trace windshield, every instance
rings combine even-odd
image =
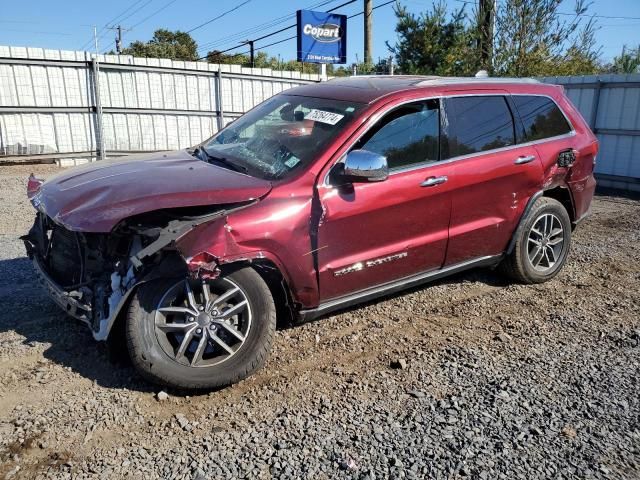
[[[268,179],[280,179],[309,165],[351,120],[364,105],[358,103],[319,98],[288,95],[276,95],[241,117],[202,145],[211,161],[217,161],[253,176]]]

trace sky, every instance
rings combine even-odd
[[[121,22],[123,29],[124,46],[135,40],[149,40],[157,28],[187,31],[194,29],[191,34],[200,45],[221,50],[237,46],[241,41],[257,38],[295,23],[294,13],[298,9],[309,9],[324,10],[338,6],[348,0],[112,0],[108,1],[84,0],[30,0],[20,1],[0,0],[0,45],[23,46],[73,50],[93,50],[93,25],[97,26],[100,52],[114,48],[114,31],[106,28]],[[596,15],[598,24],[597,39],[602,48],[602,57],[606,62],[619,54],[624,44],[637,47],[640,43],[640,0],[591,0],[590,13]],[[374,9],[373,27],[374,41],[373,60],[389,57],[385,42],[396,43],[395,16],[391,4]],[[348,20],[348,63],[363,59],[363,15]],[[267,54],[293,60],[296,49],[295,39],[265,48]],[[411,11],[417,13],[431,8],[433,0],[399,0]],[[254,43],[256,48],[295,35],[294,28]],[[357,0],[335,12],[350,15],[362,12],[364,0]],[[445,0],[450,10],[465,5],[470,9],[474,0]],[[573,12],[574,0],[564,0],[561,12]],[[373,0],[374,8],[388,0]],[[210,21],[225,12],[229,12],[220,18]],[[245,52],[242,47],[232,52]],[[200,54],[205,55],[208,49],[203,49]]]

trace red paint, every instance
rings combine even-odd
[[[270,192],[271,186],[269,182],[209,164],[199,160],[183,150],[174,152],[139,155],[84,165],[62,172],[44,183],[40,190],[40,203],[51,218],[71,230],[89,232],[108,232],[124,218],[158,209],[242,202],[252,198],[259,198]]]
[[[369,103],[308,168],[292,178],[271,183],[207,164],[181,152],[94,164],[66,172],[45,183],[40,192],[47,213],[73,230],[106,232],[127,216],[162,208],[230,203],[261,197],[258,203],[192,229],[175,243],[181,253],[196,268],[241,261],[266,259],[274,264],[285,277],[295,302],[305,309],[315,307],[322,301],[419,272],[504,251],[529,199],[536,191],[557,187],[569,188],[574,208],[571,216],[577,220],[587,212],[594,192],[593,161],[599,147],[593,134],[559,87],[542,84],[502,83],[497,91],[495,83],[439,83],[426,86],[415,85],[416,77],[367,78],[363,77],[289,89],[287,95],[304,95]],[[429,97],[495,93],[543,94],[554,98],[570,119],[577,135],[424,167],[391,176],[381,183],[355,184],[352,193],[323,185],[330,168],[348,151],[354,140],[376,122],[379,114],[402,102]],[[561,169],[555,164],[559,152],[570,147],[577,152],[575,165]],[[447,175],[450,181],[433,188],[422,188],[419,184],[429,177]],[[335,277],[335,271],[366,260],[373,264],[353,273]],[[517,166],[512,163],[516,157],[536,155],[536,162]],[[403,252],[408,255],[385,262],[384,258]]]

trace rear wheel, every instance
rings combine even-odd
[[[503,261],[500,267],[503,272],[512,278],[523,283],[541,283],[551,279],[560,271],[566,261],[570,249],[571,237],[571,223],[568,213],[561,203],[552,198],[542,197],[535,202],[518,232],[514,249]]]
[[[126,330],[128,349],[134,365],[146,378],[156,383],[183,388],[213,388],[225,386],[247,377],[263,364],[271,347],[276,323],[275,306],[268,287],[259,274],[250,268],[243,268],[217,279],[205,281],[197,281],[188,279],[160,280],[144,284],[136,293],[129,308]]]

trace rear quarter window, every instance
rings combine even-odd
[[[547,97],[538,96],[515,95],[511,97],[521,119],[523,127],[523,133],[526,141],[531,141],[554,137],[571,132],[571,127],[560,109],[553,100]]]

